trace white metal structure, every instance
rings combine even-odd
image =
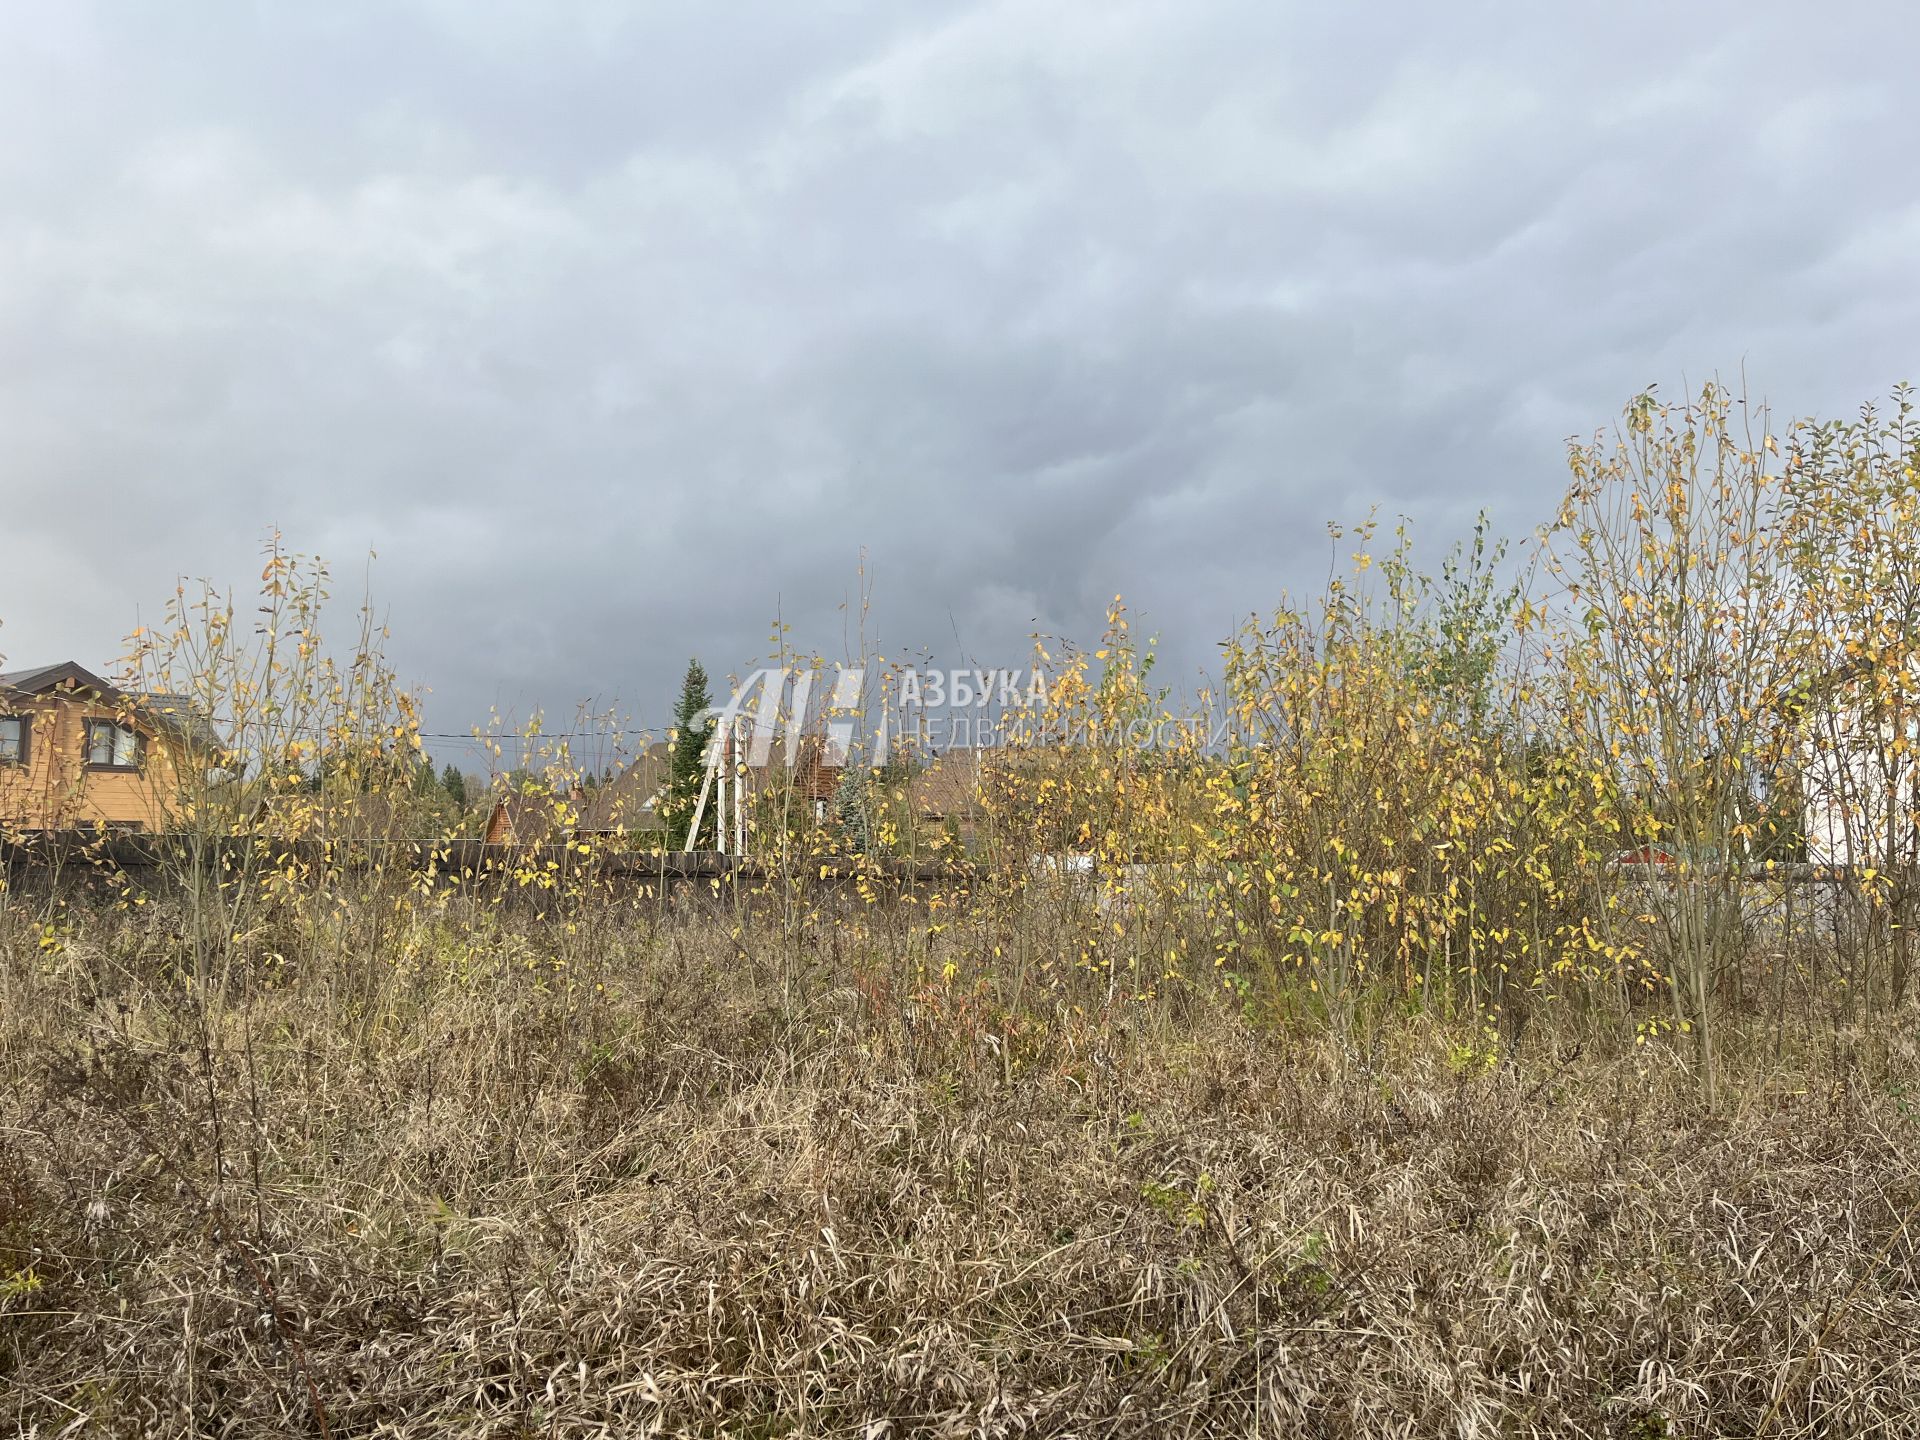
[[[740,762],[744,752],[740,740],[750,717],[735,714],[724,717],[716,726],[706,752],[703,784],[683,847],[683,853],[693,852],[699,836],[710,794],[716,803],[717,842],[720,853],[744,855],[746,847],[745,773]]]

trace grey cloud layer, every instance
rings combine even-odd
[[[348,589],[370,544],[405,670],[432,686],[437,727],[594,694],[656,722],[688,651],[721,671],[753,661],[777,607],[805,646],[837,650],[860,549],[869,551],[883,645],[1015,664],[1034,626],[1086,635],[1123,590],[1189,673],[1232,621],[1325,565],[1324,519],[1406,511],[1437,540],[1459,534],[1482,505],[1522,532],[1550,511],[1564,436],[1603,425],[1639,385],[1738,372],[1788,411],[1844,409],[1908,374],[1920,308],[1920,191],[1910,147],[1920,114],[1902,69],[1920,27],[1895,8],[1614,8],[1583,21],[1530,8],[1374,7],[1315,17],[1266,3],[908,6],[448,4],[403,7],[0,5],[0,566],[0,649],[19,659],[99,659],[181,571],[242,578],[268,524],[341,562]]]

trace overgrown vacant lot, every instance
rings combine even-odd
[[[714,917],[521,920],[455,910],[400,923],[370,907],[258,937],[212,999],[197,999],[164,910],[44,912],[20,903],[0,928],[0,1415],[22,1435],[436,1436],[1062,1434],[1909,1434],[1920,1406],[1920,1072],[1907,1028],[1726,1030],[1722,1098],[1708,1111],[1679,1049],[1538,1011],[1509,1044],[1404,1015],[1337,1038],[1210,999],[1176,995],[1115,1010],[1037,986],[1010,1008],[965,930],[784,943]]]

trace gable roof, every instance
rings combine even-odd
[[[550,794],[531,794],[508,789],[498,795],[490,811],[483,835],[487,842],[535,845],[550,843],[556,831],[556,797]]]
[[[552,843],[566,835],[604,835],[663,828],[654,803],[667,784],[671,769],[670,746],[664,741],[649,746],[617,777],[594,789],[554,792],[538,788],[525,791],[504,787],[495,794],[484,834],[490,842],[526,845]],[[570,824],[561,824],[563,817],[571,817]]]
[[[0,674],[0,694],[38,696],[65,689],[86,689],[108,703],[127,701],[181,739],[191,749],[204,752],[220,749],[222,741],[210,718],[194,709],[186,695],[161,692],[127,692],[72,660],[51,665]]]
[[[751,763],[760,740],[750,734],[742,738],[737,756],[746,795],[753,798],[771,795],[810,802],[832,800],[846,766],[843,758],[834,756],[823,734],[805,734],[790,751],[787,735],[779,734],[769,737],[763,763]]]
[[[104,698],[119,699],[124,692],[72,660],[52,665],[0,674],[0,690],[26,695],[43,694],[64,686],[82,687],[93,690]]]
[[[583,796],[575,833],[604,833],[661,828],[662,823],[654,803],[666,786],[671,772],[671,749],[666,741],[651,744],[621,774]]]
[[[984,764],[979,751],[958,751],[937,757],[911,778],[908,789],[909,801],[913,812],[918,818],[935,820],[971,818],[979,812]]]
[[[831,754],[824,735],[805,734],[795,749],[790,763],[785,736],[776,736],[773,742],[767,764],[763,770],[748,772],[748,792],[789,793],[796,798],[812,801],[830,801],[834,796],[845,768],[844,759],[837,761]]]

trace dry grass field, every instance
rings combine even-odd
[[[480,813],[441,814],[417,699],[398,685],[369,607],[342,648],[320,639],[327,569],[270,541],[258,604],[184,587],[128,657],[129,686],[208,720],[151,854],[104,871],[113,838],[78,837],[66,881],[40,870],[0,893],[0,1424],[25,1437],[1221,1436],[1713,1436],[1920,1435],[1920,768],[1920,421],[1908,390],[1853,422],[1785,430],[1713,385],[1682,406],[1636,396],[1613,439],[1571,447],[1568,498],[1518,571],[1484,524],[1431,575],[1415,569],[1410,535],[1334,527],[1350,563],[1225,641],[1219,693],[1183,699],[1154,680],[1156,653],[1117,600],[1098,648],[1035,642],[1044,694],[950,804],[915,806],[922,757],[849,759],[827,803],[769,778],[733,811],[734,855],[651,901],[564,735],[484,736],[496,761]],[[703,791],[731,766],[691,666],[659,811],[696,847]],[[506,803],[549,807],[536,843],[450,848]],[[821,722],[784,652],[776,673],[794,724]],[[402,848],[355,828],[373,810],[408,819]]]
[[[1010,1009],[973,933],[820,929],[788,942],[709,914],[523,918],[480,906],[395,921],[370,901],[257,940],[214,1004],[191,1000],[177,928],[164,910],[10,908],[0,926],[0,1426],[33,1436],[1242,1435],[1850,1435],[1913,1433],[1920,1404],[1920,1084],[1910,1026],[1725,1025],[1721,1104],[1706,1108],[1682,1047],[1548,1014],[1494,1039],[1403,1014],[1347,1038],[1193,994],[1109,1012],[1068,985],[1036,990]]]

